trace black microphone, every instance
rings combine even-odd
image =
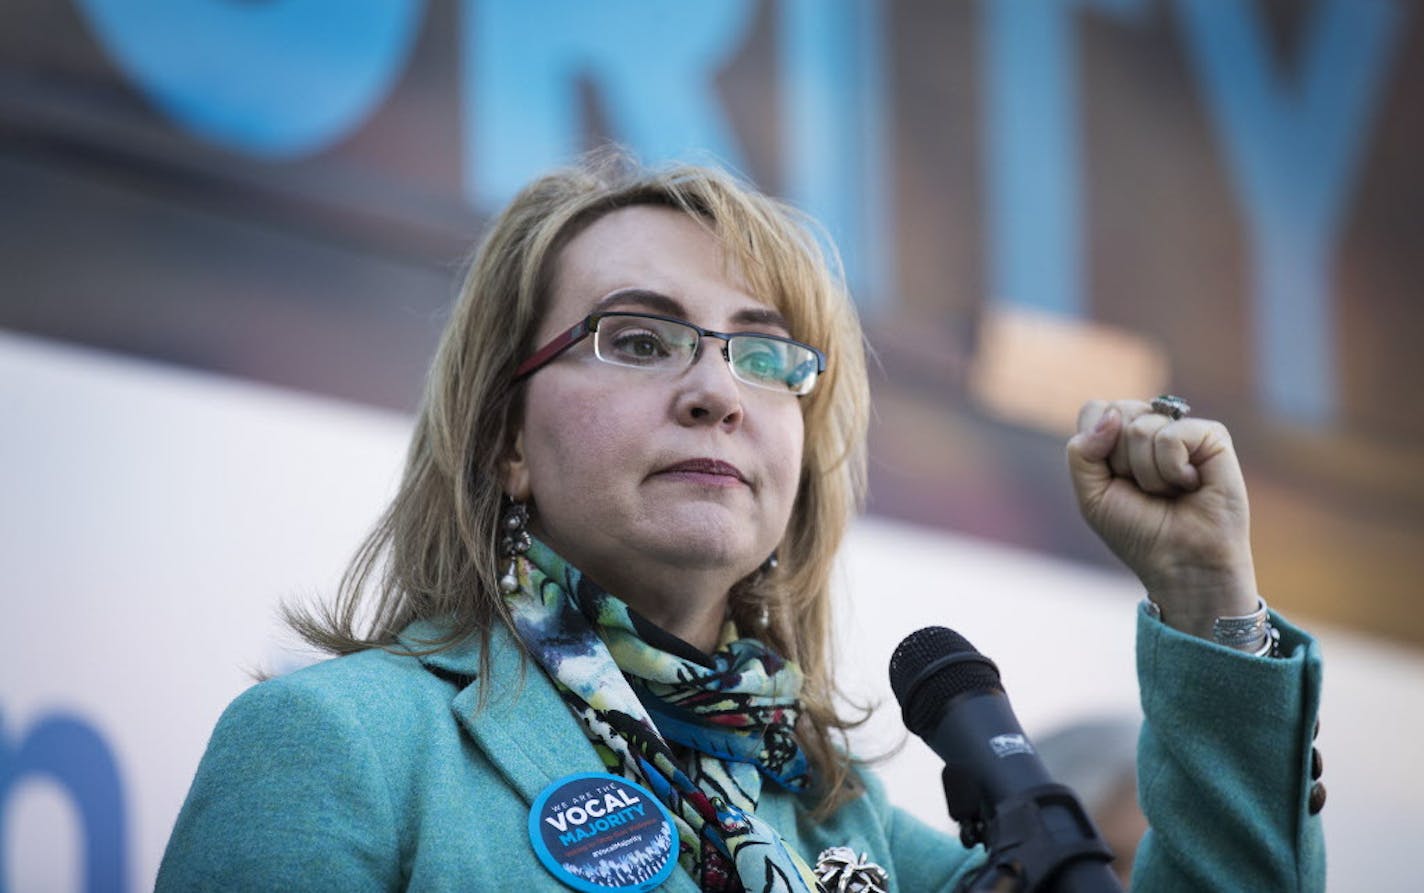
[[[968,890],[1054,891],[1058,893],[1123,890],[1107,865],[1113,857],[1073,792],[1052,779],[1016,719],[1002,686],[997,666],[957,633],[943,627],[928,627],[911,634],[896,649],[890,663],[890,682],[908,729],[920,737],[945,761],[943,780],[950,814],[959,824],[964,845],[984,844],[990,856],[983,870],[966,881]]]

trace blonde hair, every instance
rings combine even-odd
[[[502,466],[519,423],[522,390],[513,380],[513,370],[528,354],[545,308],[556,259],[565,244],[598,217],[622,207],[651,204],[679,209],[707,225],[754,294],[771,304],[787,319],[792,336],[823,349],[829,363],[815,390],[801,400],[806,432],[798,494],[774,572],[748,577],[732,590],[732,616],[744,630],[757,626],[761,605],[769,607],[769,622],[760,636],[804,671],[803,714],[797,732],[818,781],[819,814],[826,814],[857,794],[843,731],[855,724],[837,714],[832,659],[830,580],[835,553],[864,493],[868,390],[862,332],[833,252],[823,249],[808,218],[714,168],[682,166],[653,171],[639,169],[620,154],[603,153],[541,178],[524,189],[492,224],[478,249],[432,365],[398,493],[352,560],[333,603],[311,612],[290,608],[287,620],[309,643],[336,654],[394,645],[398,633],[416,619],[439,619],[450,627],[449,637],[429,644],[439,647],[477,634],[485,645],[495,622],[511,623],[497,583],[503,567],[498,551]]]

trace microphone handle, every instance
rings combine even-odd
[[[1007,868],[997,869],[987,867],[983,872],[972,879],[972,886],[963,889],[963,893],[1123,893],[1123,889],[1116,876],[1106,864],[1099,862],[1078,862],[1065,867],[1047,883],[1029,887],[1024,879]]]
[[[972,804],[963,804],[973,813],[992,808],[994,804],[1024,791],[1053,781],[1015,716],[1007,695],[1000,691],[976,690],[967,692],[949,700],[936,726],[923,738],[948,767],[963,772],[972,782]]]
[[[993,817],[970,826],[972,841],[985,844],[988,859],[968,890],[1005,893],[1122,893],[1122,887],[1108,865],[1113,857],[1071,789],[1059,784],[1049,784],[1023,791],[997,804]],[[946,768],[945,775],[947,789],[953,772]]]
[[[1052,893],[1122,893],[1123,888],[1108,864],[1100,861],[1078,861],[1065,866],[1047,888]]]
[[[951,817],[961,824],[961,836],[966,844],[984,843],[990,860],[970,890],[1009,890],[1030,893],[1121,893],[1122,888],[1107,863],[1113,858],[1072,789],[1054,782],[1014,716],[1008,697],[1000,691],[973,690],[950,700],[939,723],[924,739],[946,763],[943,778]]]

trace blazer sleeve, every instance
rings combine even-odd
[[[1325,889],[1324,841],[1320,816],[1309,811],[1312,742],[1319,704],[1322,666],[1318,646],[1309,636],[1272,614],[1272,621],[1281,635],[1281,658],[1259,658],[1184,634],[1138,611],[1137,660],[1144,720],[1138,755],[1139,798],[1150,827],[1139,848],[1133,871],[1133,889],[1162,891],[1269,890],[1287,893]]]
[[[157,879],[156,890],[384,890],[399,887],[398,843],[394,811],[380,764],[352,706],[282,677],[255,685],[235,700],[223,714],[209,743],[166,850]]]

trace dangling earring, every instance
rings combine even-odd
[[[532,544],[527,528],[529,514],[527,504],[520,502],[511,502],[507,507],[501,520],[503,534],[500,544],[500,554],[508,563],[504,574],[499,581],[501,591],[510,595],[519,589],[516,559],[528,551]]]
[[[771,619],[768,599],[764,597],[758,599],[757,612],[755,622],[760,630],[765,630],[769,628]],[[779,565],[778,554],[774,551],[759,568],[757,576],[761,579],[765,579],[775,572]]]

